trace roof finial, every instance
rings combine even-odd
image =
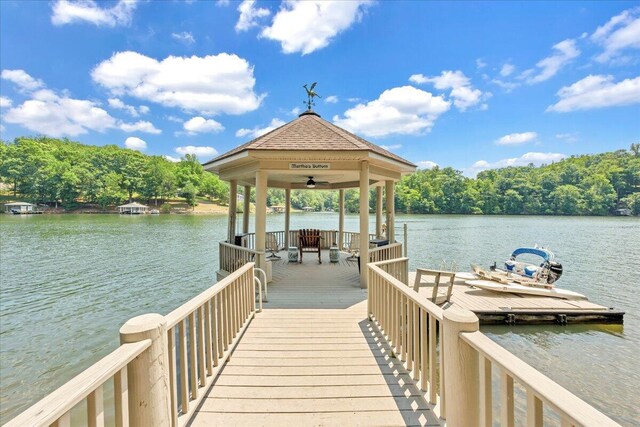
[[[307,84],[303,85],[307,93],[308,99],[308,100],[304,102],[307,105],[308,111],[312,111],[312,106],[314,106],[313,97],[317,97],[321,98],[321,96],[314,91],[314,89],[317,84],[317,82],[313,82],[315,83],[312,83],[310,88],[307,88]]]

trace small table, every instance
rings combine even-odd
[[[375,247],[385,246],[389,244],[389,240],[387,239],[371,239],[370,242],[370,246]]]
[[[289,248],[288,246],[288,261],[291,262],[298,262],[298,247],[294,246],[290,246]]]

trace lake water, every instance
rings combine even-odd
[[[131,317],[148,312],[165,314],[213,284],[218,260],[218,241],[225,239],[227,216],[173,216],[59,215],[17,216],[0,215],[0,424],[7,421],[118,346],[118,328]],[[640,219],[634,218],[442,216],[397,215],[397,232],[402,238],[402,224],[408,224],[410,267],[440,267],[443,260],[466,270],[471,262],[487,266],[495,261],[502,262],[517,247],[538,243],[552,248],[565,268],[558,286],[586,294],[594,302],[626,311],[624,327],[606,325],[481,327],[494,340],[624,425],[640,425],[638,401],[640,394]],[[292,215],[292,228],[337,228],[338,218],[334,213],[301,213]],[[269,215],[268,230],[283,230],[284,216]],[[358,231],[358,216],[346,216],[346,230]]]

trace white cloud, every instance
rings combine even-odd
[[[140,151],[144,151],[147,147],[147,143],[143,140],[139,138],[135,137],[128,137],[125,141],[124,143],[125,147],[131,149]]]
[[[172,122],[179,123],[183,123],[183,120],[181,118],[171,115],[164,117],[168,120]]]
[[[570,39],[566,39],[553,46],[554,54],[539,61],[536,65],[537,69],[529,69],[521,73],[520,78],[525,80],[526,84],[533,84],[545,81],[557,74],[561,69],[575,58],[579,56],[581,52],[576,46],[575,40]]]
[[[0,108],[6,108],[11,107],[12,103],[12,100],[7,97],[1,96],[0,97]]]
[[[396,150],[402,147],[402,145],[400,144],[393,144],[391,145],[381,145],[380,147],[388,151],[391,151]]]
[[[183,123],[183,127],[189,135],[194,135],[198,133],[204,133],[209,132],[213,133],[220,132],[224,130],[224,126],[218,122],[212,119],[206,119],[200,116],[191,118],[191,119]]]
[[[560,133],[555,135],[555,138],[558,139],[562,140],[568,143],[572,143],[577,142],[578,138],[578,134],[576,133]]]
[[[507,93],[520,86],[520,84],[518,83],[513,82],[509,82],[497,79],[492,79],[491,82],[492,83],[500,87],[506,91]]]
[[[173,38],[178,41],[188,45],[195,43],[195,39],[192,33],[184,31],[184,32],[177,33],[173,33],[171,34],[172,38]]]
[[[487,64],[483,59],[479,58],[477,59],[476,60],[476,67],[479,69],[485,68],[487,65]]]
[[[595,32],[590,37],[591,40],[599,44],[604,48],[604,52],[596,57],[597,62],[606,62],[619,56],[620,52],[626,49],[634,48],[636,49],[640,48],[640,8],[635,8],[624,11],[620,14],[613,17],[605,24],[597,28]]]
[[[561,88],[557,93],[560,99],[557,103],[548,107],[545,111],[564,112],[568,112],[578,110],[584,110],[635,104],[640,102],[640,76],[632,79],[626,79],[614,84],[614,76],[590,75],[571,85]]]
[[[252,129],[247,129],[243,128],[238,130],[235,135],[238,137],[244,137],[249,136],[253,139],[265,134],[287,123],[279,119],[275,118],[271,120],[270,124],[265,127],[255,127]]]
[[[324,99],[325,101],[325,103],[334,103],[334,104],[339,102],[339,98],[337,96],[333,95],[329,96],[328,96]]]
[[[473,88],[469,78],[465,76],[462,71],[443,71],[440,76],[428,77],[421,74],[415,74],[410,76],[409,80],[419,84],[428,83],[432,83],[436,89],[443,90],[451,89],[449,96],[453,99],[454,106],[461,111],[465,111],[470,107],[478,104],[484,99],[488,98],[490,95],[483,97],[483,93],[479,89]]]
[[[346,30],[355,22],[360,20],[366,8],[372,2],[368,0],[338,1],[328,1],[316,0],[303,1],[289,0],[283,2],[281,8],[273,19],[272,25],[263,29],[261,33],[262,37],[280,42],[282,51],[287,54],[299,52],[305,55],[325,47],[341,32]]]
[[[15,70],[10,70],[4,69],[0,75],[2,79],[8,80],[15,84],[20,88],[24,90],[30,91],[35,90],[44,86],[44,83],[39,79],[35,79],[23,70],[19,69]]]
[[[246,31],[253,27],[258,26],[260,19],[270,15],[270,11],[265,8],[254,8],[255,0],[245,0],[238,6],[237,10],[241,13],[235,27],[236,32]]]
[[[216,6],[221,7],[225,7],[229,5],[230,4],[230,0],[217,0],[216,2]]]
[[[5,126],[1,124],[0,125],[0,133],[4,133],[6,130]]]
[[[20,125],[29,130],[53,137],[84,135],[90,131],[103,132],[110,129],[120,129],[126,132],[140,131],[157,134],[162,132],[149,122],[141,121],[134,123],[125,123],[114,118],[94,101],[75,99],[66,94],[60,95],[50,89],[41,89],[31,93],[31,98],[16,106],[7,110],[3,117],[6,122]]]
[[[137,5],[137,0],[121,0],[117,4],[110,8],[101,8],[94,0],[79,0],[75,1],[67,0],[58,0],[53,4],[51,22],[55,25],[63,25],[82,21],[91,23],[97,26],[103,26],[114,27],[118,25],[129,25],[134,11]]]
[[[288,113],[293,116],[298,116],[302,111],[299,107],[295,107]]]
[[[515,66],[511,64],[507,63],[503,65],[500,71],[500,75],[504,77],[507,77],[512,74],[515,70]]]
[[[155,127],[151,122],[147,121],[140,121],[133,123],[121,123],[119,126],[120,129],[126,132],[143,132],[153,134],[159,134],[163,132],[159,129],[155,128]]]
[[[361,98],[353,97],[352,97],[347,99],[348,102],[357,103],[362,101],[362,100]]]
[[[167,155],[164,155],[164,158],[171,162],[172,162],[176,163],[180,161],[180,158],[175,157]]]
[[[518,145],[533,141],[539,136],[536,132],[524,132],[522,133],[514,133],[503,136],[496,141],[496,145]]]
[[[108,101],[109,106],[112,108],[126,111],[130,115],[133,117],[137,117],[141,114],[145,114],[149,112],[149,108],[146,106],[141,106],[136,109],[136,107],[126,104],[121,100],[117,98],[109,98]]]
[[[440,96],[435,96],[428,92],[409,86],[404,86],[385,90],[378,99],[364,104],[358,104],[344,113],[344,119],[334,115],[333,122],[337,125],[345,128],[355,133],[373,137],[381,137],[394,134],[423,134],[429,132],[439,116],[450,109],[451,103]]]
[[[240,114],[257,109],[265,95],[258,95],[254,92],[255,80],[252,66],[244,59],[233,54],[221,53],[217,55],[182,57],[170,56],[160,61],[132,51],[117,52],[109,59],[98,64],[91,73],[94,81],[107,88],[115,95],[127,94],[134,97],[158,103],[164,106],[181,108],[206,114]]]
[[[75,136],[92,131],[103,132],[118,125],[116,120],[92,101],[75,99],[65,96],[61,97],[48,90],[42,90],[33,94],[33,99],[28,100],[20,105],[10,109],[4,114],[3,118],[6,122],[20,125],[32,131],[54,137],[67,136]]]
[[[419,168],[424,169],[432,169],[439,166],[438,164],[432,161],[425,160],[423,161],[418,161],[417,164]]]
[[[216,155],[217,151],[213,147],[207,146],[182,146],[176,148],[175,152],[183,156],[187,154],[193,154],[199,157],[211,157]]]
[[[508,167],[527,166],[530,164],[537,166],[554,162],[559,161],[567,157],[566,154],[558,153],[529,152],[519,157],[503,159],[493,162],[489,162],[484,160],[480,160],[474,163],[471,167],[464,170],[465,174],[472,176],[476,175],[483,170],[503,168]]]

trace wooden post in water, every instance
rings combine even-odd
[[[152,341],[151,346],[130,362],[127,371],[129,414],[129,425],[134,426],[171,426],[171,419],[170,394],[167,346],[167,339],[166,322],[162,315],[153,313],[135,317],[127,321],[120,329],[120,340],[121,344],[138,342],[149,339]]]
[[[479,370],[478,353],[460,338],[460,332],[475,332],[479,330],[479,319],[473,312],[454,306],[452,306],[443,311],[443,331],[442,335],[444,368],[444,396],[447,408],[454,408],[446,412],[447,427],[463,427],[479,425]]]

